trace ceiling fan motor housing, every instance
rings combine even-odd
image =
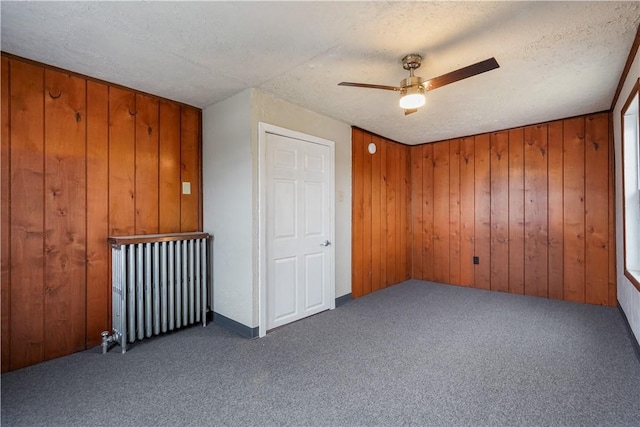
[[[400,82],[400,86],[403,90],[409,87],[422,86],[423,82],[423,78],[422,78],[418,76],[410,76]]]

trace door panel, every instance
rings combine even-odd
[[[305,237],[321,236],[324,232],[323,227],[324,222],[323,217],[322,203],[324,190],[324,187],[323,183],[313,182],[305,182],[305,210],[304,208],[305,214]]]
[[[296,182],[291,180],[286,180],[278,179],[274,181],[274,196],[273,200],[274,204],[274,239],[292,239],[296,238]]]
[[[305,311],[312,310],[324,304],[325,302],[322,291],[322,283],[324,279],[324,253],[320,252],[318,253],[305,255],[305,271],[306,275],[305,280]]]
[[[286,319],[297,315],[296,299],[297,295],[296,276],[297,278],[296,257],[288,257],[290,258],[273,259],[273,272],[274,270],[273,280],[279,285],[273,287],[273,291],[270,295],[271,299],[271,307],[273,307],[273,315],[274,323],[277,322],[287,323]]]

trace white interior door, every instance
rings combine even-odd
[[[331,308],[334,283],[333,275],[334,249],[332,242],[334,182],[333,173],[334,168],[333,147],[319,143],[271,133],[266,133],[266,193],[265,197],[266,213],[265,224],[266,238],[266,329],[272,329]]]

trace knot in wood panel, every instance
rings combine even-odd
[[[59,260],[58,265],[61,271],[68,271],[69,269],[70,262],[69,261],[69,257],[65,255],[63,255],[59,257]]]

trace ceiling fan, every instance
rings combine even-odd
[[[418,108],[425,104],[425,91],[429,91],[500,67],[494,57],[468,66],[425,81],[420,77],[414,75],[414,71],[421,66],[422,56],[414,53],[406,55],[402,60],[403,68],[409,71],[409,77],[401,81],[399,86],[393,86],[347,82],[342,82],[338,85],[397,91],[401,92],[400,105],[406,115],[416,112]]]

